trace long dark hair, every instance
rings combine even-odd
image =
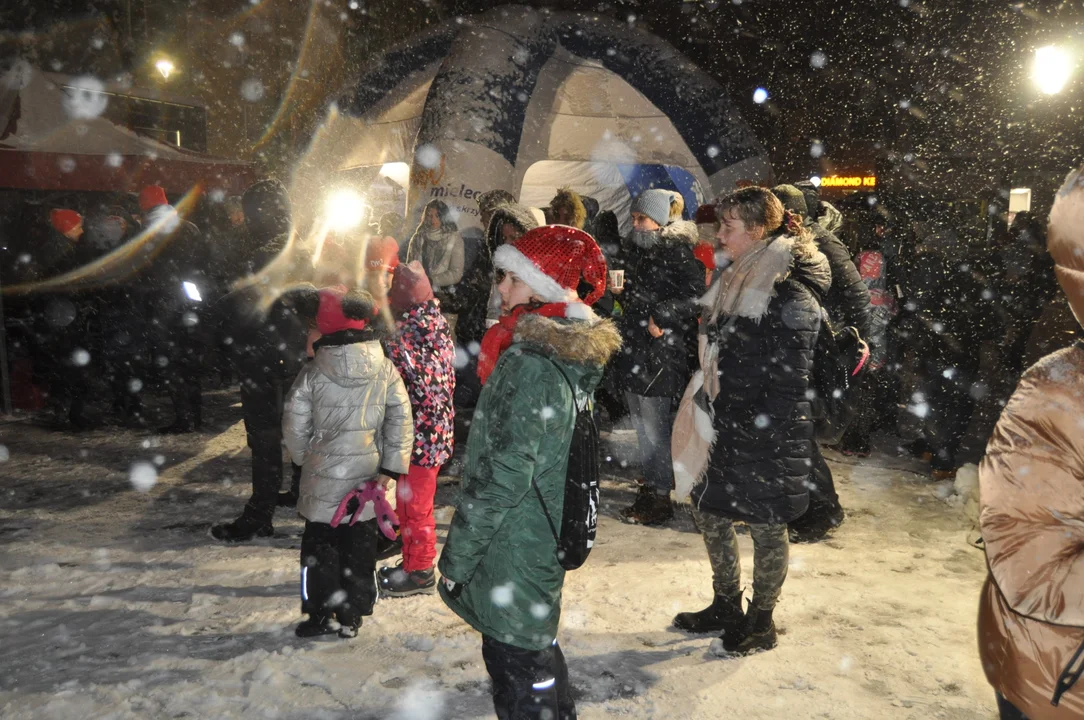
[[[430,209],[436,209],[440,220],[442,231],[456,232],[458,229],[457,224],[451,219],[450,210],[447,204],[438,199],[433,199],[426,204],[423,210],[416,232],[422,230],[425,226],[427,216]]]

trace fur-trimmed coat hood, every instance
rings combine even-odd
[[[588,320],[572,320],[554,319],[532,314],[525,314],[516,322],[515,341],[538,346],[561,361],[579,364],[605,366],[621,346],[621,336],[612,321],[593,316]]]
[[[572,208],[573,217],[571,225],[579,229],[583,229],[587,219],[587,211],[579,194],[567,187],[564,187],[559,189],[550,204],[550,208],[555,211],[557,207],[567,206]]]
[[[660,236],[661,244],[674,245],[686,244],[693,248],[699,241],[699,235],[697,227],[694,222],[686,220],[677,220],[663,227]]]

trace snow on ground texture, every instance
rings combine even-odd
[[[239,511],[247,494],[248,456],[239,422],[214,433],[157,439],[123,431],[65,435],[18,423],[1,428],[10,455],[0,472],[0,718],[476,718],[492,716],[479,639],[433,596],[381,601],[356,640],[298,640],[292,630],[300,619],[297,574],[301,521],[280,510],[273,539],[227,547],[208,538],[208,525]],[[632,467],[619,469],[631,453],[632,433],[611,434],[599,542],[585,568],[567,575],[561,637],[583,718],[896,718],[993,719],[993,695],[980,670],[975,637],[977,598],[984,571],[983,554],[965,544],[968,523],[961,509],[939,499],[932,486],[884,455],[856,465],[832,462],[849,519],[830,541],[793,547],[789,579],[776,615],[781,635],[777,650],[742,659],[718,659],[707,653],[711,637],[690,637],[669,627],[675,612],[702,608],[711,598],[711,580],[704,549],[685,513],[665,530],[626,526],[614,518],[632,498]],[[156,485],[142,492],[128,480],[132,462],[160,464]],[[438,495],[438,529],[443,539],[456,487],[443,482]],[[751,577],[751,545],[746,534],[740,536],[746,585]]]

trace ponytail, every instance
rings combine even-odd
[[[788,236],[801,236],[803,233],[803,227],[801,217],[793,211],[784,209],[782,219],[779,230]]]

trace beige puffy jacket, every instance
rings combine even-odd
[[[979,651],[989,683],[1031,720],[1066,720],[1084,718],[1084,680],[1077,680],[1084,661],[1084,348],[1080,343],[1047,356],[1025,373],[996,426],[980,470],[980,522],[990,572],[982,591],[979,614]],[[1048,247],[1056,263],[1056,273],[1078,322],[1084,315],[1084,174],[1072,173],[1057,197],[1051,214]]]
[[[298,375],[287,397],[283,419],[283,438],[294,462],[303,466],[297,511],[303,517],[313,522],[329,523],[343,498],[353,489],[374,478],[383,470],[395,476],[407,472],[414,440],[411,408],[404,382],[376,340],[345,345],[319,347],[313,360]],[[370,505],[359,519],[368,520],[375,516]]]

